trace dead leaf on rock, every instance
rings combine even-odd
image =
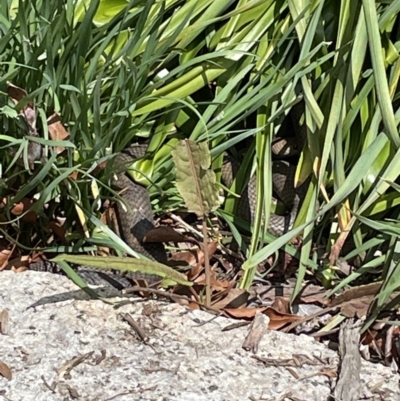
[[[261,307],[257,308],[241,308],[237,309],[231,308],[225,308],[224,310],[229,316],[240,319],[250,319],[254,317],[256,313],[262,313],[268,308],[266,307]]]
[[[301,316],[292,314],[282,313],[278,311],[271,307],[267,307],[264,313],[265,314],[270,318],[269,328],[272,330],[277,330],[281,328],[287,324],[290,323],[301,320],[302,318]]]
[[[289,281],[289,284],[270,284],[262,285],[258,286],[250,291],[252,295],[253,295],[264,301],[270,301],[274,302],[275,298],[279,296],[286,298],[290,298],[293,292],[295,286],[294,282]],[[327,292],[322,286],[318,286],[308,283],[302,287],[298,296],[297,301],[304,303],[318,303],[322,305],[326,304],[325,297]]]
[[[280,297],[276,297],[272,305],[271,304],[272,308],[273,308],[280,313],[286,313],[284,314],[290,313],[290,301],[288,298]]]
[[[240,308],[246,305],[249,297],[249,293],[246,290],[237,288],[232,288],[227,294],[224,298],[212,304],[213,308],[218,310],[226,308],[228,309],[233,308]]]
[[[7,379],[7,380],[11,380],[12,379],[12,375],[11,370],[4,362],[0,361],[0,375],[1,375]]]
[[[236,318],[247,319],[253,318],[257,312],[263,313],[268,316],[270,320],[268,328],[272,330],[277,330],[288,324],[302,319],[302,317],[297,315],[281,313],[273,308],[271,307],[260,307],[258,308],[247,308],[233,309],[227,308],[223,310],[232,317]]]
[[[199,310],[201,309],[199,304],[194,302],[190,302],[187,306],[192,310]],[[179,303],[182,305],[184,304]]]

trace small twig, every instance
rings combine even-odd
[[[360,374],[361,366],[361,357],[359,349],[360,333],[360,329],[363,322],[361,320],[354,322],[353,319],[349,319],[341,324],[339,338],[339,351],[340,359],[338,379],[333,394],[335,398],[339,400],[354,401],[359,400],[361,393],[361,378]]]
[[[193,326],[194,327],[200,327],[205,325],[211,322],[217,318],[219,317],[217,316],[213,316],[212,318],[208,320]]]
[[[169,298],[173,300],[178,299],[184,300],[189,302],[193,302],[206,309],[211,312],[217,313],[217,314],[221,315],[224,313],[219,310],[211,307],[208,307],[204,304],[196,300],[190,299],[189,297],[181,295],[170,293],[160,290],[145,287],[141,287],[135,286],[136,287],[127,288],[123,290],[123,293],[128,293],[145,291],[164,297]]]
[[[142,340],[144,344],[148,345],[148,342],[149,338],[144,332],[141,327],[137,324],[130,314],[126,313],[121,313],[120,315],[134,330],[141,339]]]
[[[211,275],[209,259],[208,244],[208,238],[206,216],[203,216],[203,225],[202,223],[203,231],[203,237],[204,235],[203,244],[203,248],[205,264],[206,289],[206,306],[210,308],[211,302]]]
[[[97,356],[94,362],[94,365],[98,365],[104,360],[105,360],[107,353],[106,355],[106,350],[102,349],[104,350],[101,350],[101,354],[98,358]]]
[[[52,393],[56,393],[55,388],[55,383],[52,384],[54,385],[50,385],[46,380],[44,376],[45,375],[41,375],[41,379],[42,379],[44,384]]]
[[[250,328],[246,337],[242,345],[242,348],[247,351],[251,351],[255,354],[257,352],[259,344],[267,329],[270,321],[269,317],[261,313],[256,313],[252,322]]]
[[[319,311],[313,314],[309,315],[306,316],[299,320],[292,323],[288,326],[282,329],[281,331],[285,333],[289,332],[291,330],[299,325],[315,318],[323,315],[339,307],[337,306],[333,306],[326,308]]]
[[[191,293],[194,297],[196,302],[199,303],[201,303],[199,296],[196,292],[193,287],[189,287],[189,289]]]
[[[393,340],[394,334],[394,326],[390,326],[386,333],[385,350],[385,354],[384,356],[386,365],[389,366],[390,366],[390,358],[392,355],[392,346],[394,339]]]
[[[172,219],[180,224],[189,231],[193,233],[197,236],[202,239],[204,239],[204,238],[203,234],[184,221],[182,218],[176,215],[172,214],[170,214],[170,216]]]
[[[319,332],[308,334],[310,337],[314,337],[315,338],[327,336],[338,332],[340,330],[339,326],[338,328],[333,329],[329,331],[323,332]]]
[[[240,322],[231,324],[223,328],[222,329],[221,331],[223,332],[232,330],[249,325],[252,323],[250,321],[246,321],[244,322]]]
[[[93,355],[94,351],[93,351],[88,352],[88,353],[74,357],[66,362],[58,369],[57,368],[58,379],[62,379],[68,376],[72,370],[74,368],[80,364],[85,362],[87,359]]]
[[[142,389],[137,390],[137,389],[132,390],[124,392],[118,393],[111,397],[106,399],[105,401],[110,401],[118,397],[120,397],[124,395],[128,395],[133,394],[142,393],[146,391],[152,391],[156,389],[157,388],[157,384],[156,386],[154,386]]]

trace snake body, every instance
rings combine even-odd
[[[112,181],[112,185],[115,189],[123,191],[121,197],[125,204],[117,202],[117,209],[120,231],[122,239],[135,251],[149,258],[162,263],[167,263],[167,255],[163,245],[160,243],[144,243],[144,238],[149,231],[154,228],[154,217],[151,206],[149,194],[146,188],[132,180],[125,174],[126,169],[137,159],[144,156],[146,152],[146,146],[141,145],[137,145],[126,149],[117,156],[115,162],[115,177]]]
[[[145,280],[150,284],[161,281],[159,276],[146,273],[115,270],[103,269],[102,268],[79,265],[74,267],[74,269],[87,284],[103,287],[104,286],[111,286],[120,290],[132,286],[134,280]],[[64,275],[64,272],[58,263],[47,260],[44,260],[30,264],[29,269],[30,270],[41,272],[46,272]]]
[[[146,145],[137,145],[126,149],[117,156],[113,163],[114,177],[110,183],[116,190],[121,191],[120,195],[124,203],[117,202],[117,210],[121,237],[133,250],[161,263],[166,263],[167,255],[164,246],[159,243],[145,243],[143,240],[148,232],[154,228],[154,219],[149,194],[146,188],[130,179],[125,173],[128,167],[137,159],[144,156],[146,152]],[[287,215],[283,216],[271,213],[269,222],[268,231],[276,236],[280,236],[291,228],[297,215],[305,194],[305,184],[298,188],[294,188],[295,167],[285,160],[275,160],[272,167],[273,190],[288,207],[290,211]],[[150,281],[154,281],[156,276],[137,273],[122,274],[118,272],[102,271],[97,268],[90,268],[83,266],[77,266],[78,271],[85,276],[85,280],[94,283],[98,282],[98,277],[105,275],[122,287],[129,285],[130,280],[144,278]],[[257,177],[253,175],[243,193],[237,207],[237,215],[244,220],[253,222],[255,215],[255,211],[257,196]],[[222,179],[226,186],[230,187],[234,178],[237,165],[231,160],[227,159],[222,168]],[[29,269],[39,271],[48,271],[60,274],[61,270],[57,264],[46,261],[31,264]],[[295,130],[295,141],[298,148],[302,148],[304,141],[304,134]],[[279,154],[286,145],[290,153],[292,151],[290,141],[279,140],[280,150],[273,153]],[[294,120],[296,126],[298,123],[298,115],[295,115]],[[100,277],[104,281],[105,277]]]
[[[154,226],[154,218],[148,192],[146,188],[130,179],[124,173],[126,167],[131,165],[136,159],[144,156],[146,152],[146,145],[136,145],[125,150],[117,156],[116,161],[116,178],[112,183],[115,188],[124,191],[120,194],[126,205],[118,202],[117,207],[121,236],[132,249],[150,258],[163,263],[167,262],[167,256],[163,245],[159,243],[144,243],[143,240],[146,235]],[[287,160],[275,160],[272,165],[272,174],[273,188],[278,197],[286,206],[289,211],[285,216],[271,213],[268,227],[268,231],[275,236],[279,236],[291,229],[295,220],[304,197],[307,185],[302,185],[295,189],[294,184],[296,167]],[[253,174],[241,196],[237,209],[238,216],[246,221],[254,222],[257,197],[257,178]],[[304,145],[304,136],[299,129],[294,137],[277,139],[272,148],[275,157],[291,157]],[[222,179],[225,185],[230,187],[236,174],[238,166],[232,159],[226,158],[222,170]],[[297,114],[293,118],[297,124]]]
[[[268,227],[268,232],[275,236],[281,236],[292,228],[305,195],[307,187],[304,182],[298,189],[294,187],[296,167],[285,160],[277,160],[272,163],[272,172],[273,190],[279,201],[285,205],[289,212],[283,215],[272,213],[270,215]],[[237,205],[236,214],[245,221],[253,223],[255,218],[257,197],[257,178],[254,174],[249,180],[248,184],[245,188]],[[233,180],[233,160],[224,164],[222,171],[222,178],[226,186],[230,187]]]
[[[272,213],[270,215],[268,227],[268,232],[275,236],[281,236],[292,228],[307,191],[307,180],[297,187],[295,187],[295,181],[296,165],[291,163],[296,157],[305,144],[306,136],[306,131],[304,127],[300,125],[300,119],[304,112],[304,105],[301,103],[294,106],[290,114],[291,120],[292,130],[286,129],[283,136],[275,139],[272,144],[272,182],[273,190],[279,201],[284,204],[289,212],[284,215]],[[237,205],[236,214],[245,221],[253,223],[255,218],[257,195],[257,177],[254,175],[250,177],[248,184],[245,188]],[[231,187],[234,178],[240,165],[232,159],[227,159],[222,168],[222,180],[227,187]],[[295,134],[290,136],[291,131]]]
[[[159,243],[146,243],[142,241],[146,235],[154,226],[154,218],[151,206],[150,199],[147,189],[129,178],[125,173],[126,169],[138,158],[142,157],[146,152],[146,146],[138,145],[125,149],[122,153],[118,154],[113,163],[114,177],[111,182],[112,186],[118,191],[122,191],[121,196],[123,203],[117,202],[117,210],[120,234],[123,240],[135,251],[153,260],[163,263],[167,263],[167,255],[164,246]],[[134,280],[146,280],[149,284],[160,280],[159,276],[145,273],[103,269],[96,267],[91,267],[80,265],[75,267],[75,269],[87,284],[97,285],[99,286],[110,285],[116,288],[121,289],[131,286]],[[29,270],[54,273],[59,274],[65,274],[57,263],[47,260],[43,260],[29,265]]]

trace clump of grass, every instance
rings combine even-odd
[[[83,13],[81,4],[36,1],[28,2],[3,1],[0,13],[2,106],[0,113],[3,130],[1,138],[2,197],[7,198],[1,230],[4,236],[22,249],[59,246],[60,239],[51,240],[46,227],[56,217],[63,216],[66,243],[77,248],[100,243],[122,247],[97,235],[95,228],[105,228],[99,219],[99,201],[110,196],[109,182],[110,168],[98,169],[114,155],[136,139],[148,139],[154,159],[136,165],[154,184],[149,187],[155,211],[167,210],[183,204],[173,182],[172,162],[167,148],[180,138],[209,142],[216,171],[221,162],[221,155],[246,139],[249,145],[236,186],[242,189],[254,169],[257,173],[259,195],[256,224],[252,227],[252,242],[247,254],[246,271],[241,286],[247,289],[252,282],[257,264],[284,246],[289,253],[297,254],[288,241],[303,232],[303,242],[294,297],[298,294],[307,271],[325,275],[329,284],[338,284],[334,291],[368,273],[368,267],[383,262],[380,278],[384,281],[377,311],[385,304],[388,294],[398,286],[397,243],[397,222],[400,199],[396,183],[399,173],[399,79],[398,3],[318,1],[304,7],[292,1],[254,2],[249,4],[190,0],[183,2],[130,2],[110,16],[103,14],[103,2],[93,1]],[[292,231],[277,239],[268,235],[261,219],[262,211],[268,216],[272,197],[271,182],[271,142],[281,128],[290,109],[299,101],[305,102],[303,121],[307,129],[307,144],[300,157],[297,174],[298,182],[312,176],[305,204]],[[46,118],[56,111],[70,135],[63,143],[67,150],[55,156]],[[346,260],[358,253],[361,257],[361,268],[342,280],[332,270],[346,243],[353,244],[351,252],[343,255]],[[45,157],[36,159],[34,172],[18,164],[16,155],[28,155],[31,142],[43,144]],[[37,214],[36,224],[24,223],[22,216],[12,216],[11,209],[15,202],[39,198],[29,209]],[[38,136],[32,136],[20,112],[29,104],[35,104]],[[29,94],[15,106],[7,94],[7,81],[23,89]],[[320,263],[320,254],[313,249],[325,248],[327,257]],[[383,257],[374,255],[377,248],[383,248]],[[241,236],[231,222],[237,241]],[[221,209],[219,215],[230,219]],[[226,210],[234,210],[229,201]]]

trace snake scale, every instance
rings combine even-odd
[[[146,188],[130,179],[125,173],[127,169],[136,159],[144,156],[146,152],[146,146],[138,145],[126,149],[117,156],[113,165],[115,176],[111,183],[116,190],[121,191],[121,197],[126,205],[117,202],[117,210],[121,237],[132,249],[152,259],[163,263],[167,262],[167,255],[163,245],[159,243],[144,243],[143,240],[146,235],[154,226],[154,218],[148,192]],[[287,205],[290,212],[283,216],[271,213],[268,229],[269,232],[276,236],[280,236],[291,228],[293,224],[305,195],[306,185],[302,185],[298,188],[294,188],[295,166],[290,164],[287,160],[274,160],[272,167],[273,188],[279,199]],[[141,273],[122,273],[118,271],[102,271],[97,268],[78,266],[77,270],[89,284],[102,284],[106,281],[114,286],[122,288],[129,286],[131,280],[144,279],[151,282],[159,279],[155,276]],[[304,143],[305,137],[304,130],[299,127],[299,117],[302,113],[302,107],[295,107],[291,114],[292,124],[295,135],[286,139],[279,138],[272,146],[273,155],[279,158],[288,153],[293,154],[292,146],[301,149]],[[256,176],[253,175],[244,191],[238,204],[237,211],[238,216],[246,221],[253,221],[255,212],[257,192]],[[227,187],[231,186],[234,177],[238,166],[235,162],[227,158],[223,164],[222,173],[222,180]],[[62,269],[55,263],[47,261],[42,261],[29,265],[30,270],[62,273]]]

